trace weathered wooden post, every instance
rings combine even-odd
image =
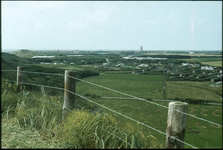
[[[23,89],[21,82],[23,82],[23,73],[20,71],[23,71],[24,68],[21,66],[17,66],[17,93],[21,92]]]
[[[73,110],[72,109],[74,108],[75,102],[75,95],[71,93],[72,92],[75,93],[76,92],[75,87],[75,79],[73,78],[71,78],[76,76],[76,72],[69,70],[65,70],[64,85],[64,100],[63,109],[62,120],[66,120],[65,119],[67,115],[68,111],[67,109]],[[70,75],[71,77],[69,77]],[[70,92],[68,91],[72,91]]]
[[[186,115],[180,112],[188,113],[187,112],[187,110],[188,104],[183,102],[170,102],[169,104],[168,115],[167,124],[166,135],[166,145],[165,143],[166,148],[173,149],[182,149],[183,147],[183,143],[176,140],[170,137],[171,135],[172,136],[179,140],[184,141],[185,135],[186,119]],[[182,112],[175,111],[178,110]],[[170,136],[168,136],[169,134]],[[176,110],[173,110],[174,109]]]

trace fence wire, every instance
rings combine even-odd
[[[68,90],[65,91],[69,92],[70,92],[70,93],[82,98],[88,101],[90,101],[90,102],[100,106],[115,113],[131,120],[135,122],[151,129],[165,135],[169,137],[185,144],[195,149],[197,149],[197,147],[195,147],[183,141],[178,139],[173,136],[167,134],[150,126],[138,121],[132,118],[122,114],[109,108],[97,103],[98,102],[95,102],[78,94]],[[62,88],[61,88],[49,86],[34,84],[23,82],[19,82],[21,83],[31,85],[38,86],[42,86],[55,89],[64,90],[66,89]],[[62,109],[67,109],[70,111],[73,111],[68,109],[68,108],[64,108]],[[14,82],[18,82],[16,81],[11,81]],[[5,80],[4,78],[3,80]]]
[[[119,91],[114,90],[100,85],[86,81],[75,77],[69,76],[67,76],[78,80],[79,80],[83,82],[97,86],[108,90],[113,91],[117,93],[125,95],[133,98],[136,99],[144,101],[148,103],[151,103],[156,105],[159,106],[169,109],[170,109],[169,107],[162,105],[149,101],[145,99],[136,97],[129,94],[124,93]],[[181,111],[173,108],[171,108],[171,110],[175,110],[176,111],[192,117],[194,118],[208,122],[212,124],[214,124],[218,126],[223,127],[223,126],[214,122],[198,117],[192,115]]]
[[[144,102],[155,104],[155,105],[169,109],[169,107],[162,105],[149,101],[146,100],[146,99],[135,97],[137,96],[133,96],[129,94],[128,94],[115,90],[114,90],[110,88],[106,87],[93,83],[87,81],[71,76],[67,75],[68,77],[73,78],[80,81],[96,86],[109,90],[114,92],[128,96],[136,99],[139,100],[146,101]],[[206,122],[217,125],[218,126],[223,127],[223,126],[219,124],[205,119],[198,117],[195,116],[181,111],[173,108],[171,108],[171,110],[175,110],[176,111],[192,117]],[[53,75],[57,75],[64,76],[63,74],[59,74],[47,73],[36,72],[24,71],[20,71],[22,72],[29,73],[44,74]],[[12,70],[15,71],[17,70]],[[4,71],[3,69],[2,71]],[[47,87],[46,85],[45,87]]]
[[[27,83],[23,82],[19,82],[21,83],[30,85],[39,86],[51,88],[55,89],[64,90],[64,89],[56,87],[47,86],[35,84]],[[108,131],[104,129],[102,129],[111,134],[120,140],[126,143],[131,146],[132,145],[121,138]],[[63,106],[53,103],[45,101],[42,101],[36,98],[31,97],[27,97],[33,99],[46,103],[52,104],[58,106],[63,107]],[[63,108],[63,110],[66,109],[71,112],[75,114],[75,112],[74,112],[68,108]],[[18,82],[16,81],[15,81],[3,79],[5,81]],[[82,106],[75,104],[76,105],[80,107]],[[137,149],[134,145],[133,147],[136,149]]]

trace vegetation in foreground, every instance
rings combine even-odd
[[[58,96],[51,97],[46,95],[44,96],[39,93],[30,92],[25,90],[20,93],[15,93],[16,85],[11,83],[2,81],[1,90],[2,106],[1,110],[2,120],[2,148],[75,148],[95,148],[99,149],[104,148],[108,149],[119,148],[159,148],[155,140],[144,136],[141,134],[139,129],[134,129],[130,126],[124,126],[118,125],[117,121],[113,117],[106,113],[92,112],[86,109],[79,110],[75,109],[71,112],[69,114],[66,120],[62,121],[62,102]]]

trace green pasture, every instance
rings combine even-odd
[[[221,102],[220,97],[218,94],[222,93],[222,86],[218,87],[214,87],[209,85],[214,83],[212,82],[199,82],[181,81],[167,81],[166,84],[166,97],[169,99],[180,98],[184,99],[188,98],[197,99],[209,100],[213,101]]]
[[[75,103],[82,106],[86,104],[94,106],[103,111],[112,114],[122,126],[131,126],[134,128],[139,130],[143,136],[152,138],[157,142],[159,146],[165,148],[165,142],[166,136],[158,132],[153,130],[152,127],[165,133],[166,132],[167,120],[168,109],[154,104],[155,103],[166,106],[168,106],[169,102],[163,102],[147,101],[147,102],[138,100],[126,99],[117,99],[113,98],[109,99],[102,98],[103,96],[108,97],[129,97],[127,96],[110,91],[78,81],[76,84],[76,90],[78,94],[83,95],[95,94],[96,98],[90,96],[86,97],[97,103],[143,123],[150,126],[151,128],[146,127],[136,122],[122,116],[86,100],[78,98]],[[138,97],[147,98],[157,98],[164,99],[163,92],[154,92],[153,88],[154,89],[163,89],[163,75],[143,75],[121,74],[102,74],[101,76],[84,78],[84,80],[104,86],[112,89]],[[222,148],[222,128],[192,117],[187,115],[187,124],[186,129],[185,142],[199,148]],[[189,114],[194,115],[219,124],[222,124],[222,106],[201,105],[189,104],[188,111]],[[187,82],[181,82],[185,85],[180,85],[176,87],[169,91],[168,88],[170,89],[170,84],[168,80],[166,88],[169,96],[170,96],[172,91],[176,91],[175,94],[178,93],[178,97],[179,99],[182,91],[177,91],[178,88],[182,88],[182,86],[188,86],[189,95],[194,98],[197,93],[190,93],[199,89],[204,90],[203,92],[199,92],[199,98],[205,98],[205,92],[211,91],[212,87],[208,86],[206,90],[203,84]],[[190,146],[184,145],[184,148],[191,148]],[[216,99],[220,98],[218,96]]]
[[[222,61],[211,61],[209,62],[201,62],[202,64],[207,65],[219,67],[222,67]]]
[[[91,100],[99,104],[138,121],[147,125],[151,127],[151,128],[143,126],[143,125],[104,108],[86,100],[82,99],[77,99],[76,104],[83,106],[86,104],[90,105],[95,106],[99,109],[110,114],[116,118],[119,124],[123,126],[130,126],[135,129],[139,130],[143,136],[152,138],[157,142],[159,146],[165,148],[165,142],[166,136],[152,129],[154,128],[166,134],[167,121],[168,109],[148,102],[137,100],[110,99],[94,98],[88,98]],[[222,128],[198,119],[192,117],[187,115],[185,142],[199,148],[222,148]],[[222,124],[222,106],[201,105],[189,104],[188,107],[188,113],[207,120],[220,124]],[[154,102],[161,105],[168,106],[169,102]],[[184,148],[191,148],[190,146],[184,145]]]
[[[161,75],[143,75],[123,74],[100,74],[102,75],[98,76],[84,78],[84,80],[103,86],[131,95],[144,98],[160,98],[160,99],[164,98],[163,85],[164,87],[163,76]],[[76,87],[77,93],[82,94],[80,95],[91,94],[95,94],[102,97],[104,96],[109,97],[118,97],[122,96],[123,97],[127,97],[127,96],[114,92],[95,86],[81,82],[77,82]],[[158,92],[153,89],[161,90],[163,92]]]
[[[177,59],[180,60],[193,63],[196,62],[197,62],[201,63],[205,65],[209,65],[218,67],[222,67],[222,58],[193,58],[189,59]]]

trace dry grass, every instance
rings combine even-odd
[[[19,126],[19,124],[12,120],[2,119],[2,135],[1,133],[2,143],[1,148],[13,149],[22,148],[63,148],[63,146],[60,141],[53,138],[53,137],[48,136],[47,131],[43,133],[33,128],[29,128],[25,129]]]

